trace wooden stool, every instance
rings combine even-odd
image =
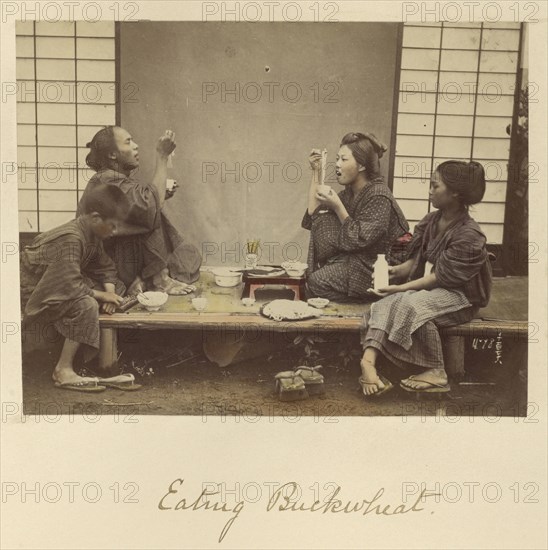
[[[305,290],[305,284],[306,280],[304,275],[301,277],[291,277],[286,274],[274,277],[249,277],[245,271],[243,277],[244,287],[242,295],[242,298],[246,297],[255,298],[255,290],[264,288],[267,285],[283,285],[294,291],[294,300],[306,301]]]

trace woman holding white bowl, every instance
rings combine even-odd
[[[397,240],[410,230],[406,219],[380,173],[380,159],[387,148],[373,134],[350,133],[343,136],[336,160],[336,174],[338,183],[345,188],[338,195],[330,187],[320,184],[322,151],[313,150],[308,158],[313,172],[309,192],[308,208],[302,222],[302,227],[311,231],[308,259],[308,272],[307,291],[309,295],[340,302],[363,301],[371,296],[367,291],[372,285],[373,266],[378,254],[385,254],[390,263],[395,263],[390,251]]]

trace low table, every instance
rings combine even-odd
[[[249,276],[245,271],[243,277],[244,287],[242,295],[242,298],[246,297],[255,298],[255,291],[258,289],[262,289],[268,285],[283,285],[294,291],[294,300],[306,301],[305,292],[305,286],[306,280],[304,275],[300,277],[292,277],[286,274],[273,277],[271,276]]]
[[[117,363],[117,329],[143,329],[147,330],[170,329],[189,329],[214,332],[223,335],[223,331],[234,330],[254,335],[258,332],[279,332],[300,334],[327,335],[331,333],[359,333],[364,312],[369,309],[370,304],[340,304],[332,302],[324,310],[320,318],[295,322],[278,322],[260,315],[261,301],[250,307],[242,306],[240,299],[241,285],[230,288],[215,287],[213,274],[203,272],[198,285],[211,304],[205,312],[197,312],[191,306],[191,296],[171,296],[161,311],[151,313],[138,306],[125,313],[101,314],[99,318],[101,330],[101,346],[99,360],[100,367],[105,370]],[[524,349],[526,354],[528,338],[535,336],[538,326],[528,321],[528,277],[494,278],[491,300],[488,306],[479,311],[477,318],[468,323],[442,329],[441,334],[447,371],[451,375],[463,374],[464,370],[465,338],[496,338],[502,334],[505,341],[505,352]],[[266,284],[283,284],[284,277],[268,278]],[[261,280],[252,278],[253,285],[262,286]],[[214,310],[223,303],[227,303],[227,309]],[[291,280],[290,284],[304,284],[304,278],[300,281]]]

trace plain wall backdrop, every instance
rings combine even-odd
[[[351,131],[370,131],[390,146],[397,51],[398,24],[386,23],[245,23],[141,22],[120,24],[120,56],[121,124],[131,132],[140,147],[141,167],[135,176],[142,181],[149,180],[153,170],[153,152],[157,138],[168,128],[176,132],[177,147],[169,177],[177,180],[180,188],[164,209],[173,223],[187,239],[202,248],[206,265],[243,265],[242,249],[247,238],[259,238],[263,244],[261,263],[278,262],[298,257],[306,261],[309,234],[299,226],[307,203],[308,185],[311,177],[307,157],[312,148],[328,148],[327,182],[340,192],[341,188],[334,179],[333,166],[341,137]],[[381,160],[382,173],[387,176],[391,150]]]

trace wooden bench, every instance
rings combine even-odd
[[[117,344],[117,329],[131,329],[154,330],[167,329],[212,331],[227,330],[300,333],[359,333],[363,312],[370,306],[366,304],[331,304],[318,319],[295,322],[277,322],[264,317],[259,312],[260,302],[248,309],[240,303],[241,286],[228,289],[215,287],[211,273],[202,273],[198,286],[204,296],[208,297],[208,310],[199,313],[193,310],[188,297],[171,297],[162,311],[150,313],[138,306],[125,313],[100,316],[101,336],[101,348],[99,358],[100,368],[107,370],[116,363],[118,355]],[[528,306],[528,283],[526,277],[507,277],[494,280],[493,290],[490,305],[480,311],[477,319],[465,324],[445,329],[441,331],[446,367],[450,376],[457,377],[464,373],[464,362],[465,342],[467,338],[489,338],[501,335],[505,340],[509,338],[521,342],[526,342],[530,326],[527,316]]]

